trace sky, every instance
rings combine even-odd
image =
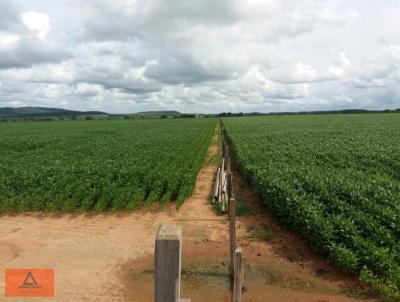
[[[100,110],[112,113],[129,113],[151,110],[177,110],[188,113],[244,112],[262,112],[328,110],[356,108],[373,109],[400,109],[400,1],[396,0],[198,0],[84,0],[0,0],[0,107],[42,106],[82,110]]]

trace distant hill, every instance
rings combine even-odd
[[[104,115],[109,115],[103,112],[97,111],[78,111],[63,109],[56,108],[36,107],[20,107],[16,108],[10,107],[4,107],[0,109],[0,118],[15,118],[46,117],[57,117],[64,116],[62,117],[71,116],[83,116]]]
[[[310,115],[333,114],[360,114],[383,113],[400,113],[400,108],[398,109],[372,110],[360,109],[350,109],[318,111],[309,111],[287,112],[270,112],[266,113],[260,112],[252,112],[248,113],[240,112],[222,112],[215,115],[219,117],[242,116],[259,116],[282,115]]]
[[[183,114],[177,111],[145,111],[143,112],[138,112],[134,114],[135,116],[152,117],[169,116],[180,116]]]

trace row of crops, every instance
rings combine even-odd
[[[0,212],[43,211],[60,211],[64,212],[92,210],[98,211],[111,210],[132,210],[140,206],[148,207],[157,202],[163,206],[171,200],[176,200],[178,207],[191,195],[198,172],[203,162],[216,123],[215,119],[155,119],[151,120],[111,121],[97,121],[0,123]]]
[[[387,297],[399,299],[400,277],[400,114],[376,114],[370,115],[281,116],[273,117],[229,118],[223,120],[230,140],[234,149],[237,163],[243,174],[262,199],[265,206],[276,214],[281,222],[292,228],[322,253],[327,255],[344,273],[360,272],[360,279],[378,289]]]

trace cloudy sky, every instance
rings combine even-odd
[[[0,0],[0,106],[42,106],[86,110],[102,110],[114,113],[124,113],[148,110],[179,110],[183,112],[260,111],[286,111],[352,108],[383,109],[400,107],[400,0],[190,0],[81,0]]]

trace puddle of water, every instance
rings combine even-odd
[[[319,301],[342,302],[371,301],[367,299],[358,299],[340,290],[327,287],[322,283],[304,276],[300,277],[295,274],[291,275],[283,273],[276,268],[258,265],[246,265],[245,274],[244,293],[241,301],[261,302],[274,301],[288,302],[295,300],[301,302]],[[231,296],[228,260],[224,257],[213,257],[212,261],[207,257],[196,256],[194,257],[186,257],[182,267],[181,284],[181,297],[191,299],[192,302],[209,302],[230,301]],[[153,256],[135,263],[131,264],[132,269],[124,275],[127,300],[137,302],[154,301],[154,277]]]
[[[184,264],[182,268],[181,283],[181,296],[185,298],[190,298],[192,302],[205,302],[228,301],[230,294],[230,289],[229,268],[224,261],[218,261],[211,264],[201,261],[192,261],[188,264]],[[127,273],[125,280],[127,290],[126,294],[130,301],[153,301],[154,297],[154,268],[150,266],[135,269]]]

